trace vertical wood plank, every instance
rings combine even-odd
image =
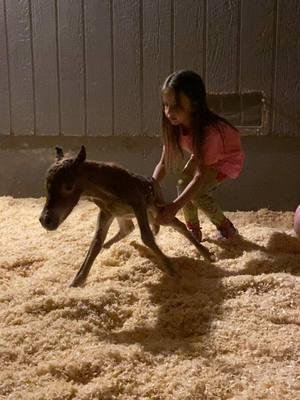
[[[113,128],[112,124],[113,112],[112,77],[112,59],[111,16],[110,0],[105,0],[101,1],[95,0],[90,0],[85,2],[85,17],[86,59],[87,87],[87,134],[91,136],[103,136],[112,135]]]
[[[252,91],[263,91],[269,104],[270,103],[272,94],[272,88],[273,54],[275,49],[273,48],[274,30],[274,0],[243,0],[241,14],[241,50],[240,54],[241,78],[241,89],[243,92]],[[268,131],[271,128],[270,123],[270,113],[266,122]]]
[[[141,89],[142,85],[141,66],[141,31],[140,6],[141,2],[137,0],[115,0],[113,3],[113,30],[114,52],[114,90],[115,132],[116,135],[141,135],[142,131],[141,123],[143,106]]]
[[[151,1],[144,1],[143,14],[143,20],[144,22],[143,29],[143,96],[144,94],[143,131],[144,135],[151,136],[159,135],[160,131],[162,107],[161,102],[160,88],[163,82],[171,72],[171,56],[172,58],[171,39],[171,0],[155,0]]]
[[[10,112],[9,110],[10,106],[9,83],[8,58],[7,60],[7,44],[6,25],[6,21],[4,0],[0,0],[0,91],[1,95],[0,106],[0,135],[8,135],[10,132]]]
[[[58,135],[60,130],[59,123],[59,97],[58,86],[57,55],[56,24],[56,19],[55,0],[32,0],[32,22],[33,48],[35,92],[36,126],[36,135]]]
[[[274,97],[273,102],[274,113],[273,128],[273,134],[280,135],[299,136],[300,128],[299,106],[300,102],[300,28],[299,19],[300,21],[300,4],[298,0],[287,1],[278,0],[278,15],[276,60]]]
[[[84,58],[82,1],[76,0],[70,0],[66,1],[57,1],[58,11],[59,63],[60,96],[61,112],[61,134],[69,136],[80,136],[85,134],[85,84],[84,77],[85,67]]]
[[[204,46],[205,28],[205,2],[197,0],[187,0],[183,2],[182,0],[174,0],[174,70],[185,69],[191,69],[203,76],[205,69],[205,51]]]
[[[206,84],[208,92],[233,92],[238,90],[238,61],[237,57],[238,51],[238,21],[239,17],[238,12],[239,8],[238,6],[239,0],[209,0],[207,10],[207,22],[208,26],[207,31],[207,77]]]
[[[31,38],[30,13],[28,0],[11,0],[6,2],[7,20],[7,29],[9,64],[11,87],[11,133],[15,135],[30,135],[34,134],[34,112],[33,89],[32,59]]]

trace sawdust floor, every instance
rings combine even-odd
[[[210,265],[202,259],[191,245],[168,228],[162,228],[157,240],[162,249],[173,258],[176,268],[181,271],[182,279],[180,283],[175,283],[156,268],[156,259],[141,243],[137,229],[126,239],[99,255],[83,288],[68,288],[68,284],[78,269],[88,247],[94,230],[97,211],[92,203],[82,202],[56,232],[46,233],[37,221],[44,199],[16,199],[9,197],[0,197],[0,399],[123,399],[168,399],[172,400],[201,399],[293,400],[300,397],[299,368],[300,319],[299,300],[300,242],[292,231],[292,213],[267,211],[228,213],[244,237],[240,242],[228,244],[209,241],[204,242],[215,253],[217,261]],[[212,237],[215,229],[203,219],[204,234]]]

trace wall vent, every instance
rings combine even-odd
[[[262,135],[267,134],[267,125],[266,104],[263,92],[256,91],[240,93],[208,93],[208,101],[209,107],[217,113],[223,116],[240,129],[243,133],[250,134],[260,134]]]

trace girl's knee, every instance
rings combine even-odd
[[[181,178],[178,179],[176,185],[177,188],[180,192],[184,190],[187,185],[188,185],[189,181],[181,177]]]

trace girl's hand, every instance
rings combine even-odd
[[[157,223],[161,225],[168,225],[172,220],[175,216],[178,211],[176,204],[172,203],[168,203],[161,208],[160,207],[158,216],[156,218]]]

